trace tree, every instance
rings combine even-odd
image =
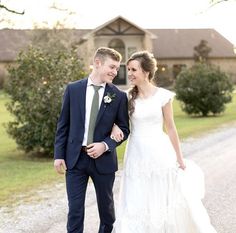
[[[194,55],[194,60],[197,62],[204,63],[208,62],[209,53],[213,50],[208,46],[208,42],[205,40],[201,40],[199,44],[200,45],[195,46],[194,49],[195,50]]]
[[[177,79],[175,88],[176,88],[177,99],[181,101],[181,106],[182,110],[188,114],[193,115],[199,115],[206,116],[211,113],[215,115],[222,113],[225,109],[225,104],[231,101],[232,97],[233,85],[231,80],[227,74],[223,72],[217,67],[203,63],[196,63],[193,67],[183,70],[179,75]]]
[[[195,64],[191,68],[182,70],[178,76],[175,85],[177,95],[177,99],[181,100],[181,107],[187,114],[194,115],[199,115],[206,116],[211,113],[215,115],[222,113],[225,109],[225,104],[232,100],[233,84],[232,80],[226,73],[221,71],[220,68],[209,64],[208,60],[208,56],[211,50],[211,48],[207,45],[207,41],[201,40],[200,44],[194,47],[195,52],[194,54]]]
[[[36,48],[39,48],[44,51],[49,53],[53,53],[59,51],[67,51],[71,49],[71,47],[76,47],[77,43],[77,39],[75,34],[74,36],[73,30],[67,29],[63,29],[63,25],[58,24],[52,29],[45,28],[43,29],[39,29],[35,28],[32,32],[31,36],[32,46]]]
[[[16,66],[13,66],[8,69],[9,75],[9,80],[6,86],[6,92],[10,95],[11,102],[7,105],[7,109],[14,115],[15,119],[7,125],[7,131],[16,141],[20,149],[21,149],[27,152],[32,151],[45,153],[49,155],[53,154],[53,147],[56,125],[65,85],[71,81],[80,79],[85,76],[82,61],[78,59],[78,55],[74,50],[62,51],[58,50],[53,53],[49,53],[40,49],[29,48],[29,50],[20,53],[16,62]]]

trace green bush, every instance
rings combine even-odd
[[[53,53],[46,53],[45,51],[38,49],[31,48],[25,52],[20,53],[15,66],[8,69],[9,75],[9,80],[5,88],[11,99],[10,103],[8,103],[7,108],[14,116],[15,120],[11,122],[7,125],[7,131],[16,141],[20,149],[29,152],[29,151],[40,152],[50,155],[53,153],[53,145],[57,120],[60,110],[63,92],[66,85],[69,81],[78,80],[85,76],[83,69],[82,63],[78,58],[78,56],[75,51],[57,51]]]
[[[4,86],[5,81],[6,77],[6,72],[4,71],[5,70],[0,68],[0,88],[1,90]]]
[[[181,101],[182,109],[188,114],[207,116],[211,113],[215,115],[221,113],[225,110],[225,104],[231,101],[232,97],[233,86],[232,82],[230,78],[227,74],[223,72],[217,67],[211,65],[203,64],[197,64],[192,67],[188,69],[183,70],[178,76],[175,87],[176,89],[177,99]]]

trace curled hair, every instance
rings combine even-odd
[[[140,51],[132,54],[130,58],[128,59],[127,64],[128,65],[130,61],[137,60],[140,64],[140,66],[142,70],[149,73],[148,78],[150,82],[154,77],[155,73],[157,69],[157,63],[155,58],[152,53],[151,53],[147,51]],[[128,93],[129,95],[129,100],[128,104],[129,110],[129,115],[131,116],[133,113],[135,109],[135,102],[134,102],[138,95],[138,90],[137,86],[135,86],[131,88]]]
[[[134,101],[137,97],[138,93],[138,89],[137,86],[135,86],[131,88],[128,93],[128,103],[129,115],[131,116],[133,113],[135,109],[134,102]]]

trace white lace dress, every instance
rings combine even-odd
[[[124,172],[121,180],[120,195],[116,212],[116,221],[114,225],[113,233],[217,233],[210,223],[208,215],[201,201],[204,194],[204,178],[201,170],[193,161],[186,161],[187,167],[185,171],[179,169],[177,165],[175,152],[167,134],[163,130],[163,122],[162,107],[168,102],[172,100],[175,94],[163,88],[158,88],[155,94],[147,99],[135,99],[135,111],[131,118],[131,133],[129,137],[124,160]]]

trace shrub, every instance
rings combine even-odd
[[[182,102],[182,109],[188,114],[192,114],[206,116],[211,113],[215,115],[220,113],[225,110],[225,104],[231,101],[232,97],[233,85],[231,80],[227,74],[223,72],[218,68],[214,66],[205,64],[197,64],[192,67],[188,69],[183,70],[178,76],[175,87],[176,89],[177,99]]]
[[[4,71],[5,70],[0,68],[0,88],[1,90],[4,86],[5,81],[6,77],[6,72]]]
[[[58,115],[60,110],[62,97],[65,85],[70,81],[77,80],[85,76],[82,66],[82,62],[78,59],[78,55],[73,50],[68,52],[62,51],[57,51],[51,54],[39,49],[30,48],[28,51],[20,53],[15,66],[9,68],[9,80],[5,88],[10,97],[11,101],[7,106],[7,109],[14,115],[15,119],[7,125],[7,131],[16,141],[20,148],[27,152],[32,151],[42,152],[48,154],[52,154],[56,126]]]

